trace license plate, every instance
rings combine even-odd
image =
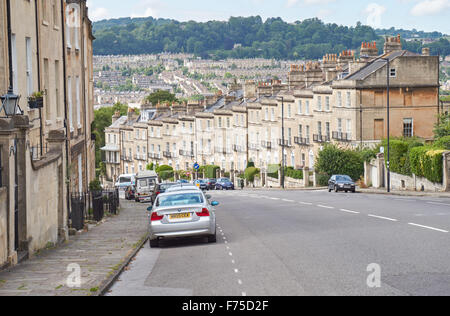
[[[171,220],[174,219],[186,219],[191,218],[191,213],[181,213],[179,214],[174,214],[169,216],[169,217]]]

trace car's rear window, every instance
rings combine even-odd
[[[174,194],[166,196],[159,196],[156,202],[156,206],[158,207],[162,207],[181,206],[195,204],[200,204],[204,202],[202,194],[198,193],[182,193],[178,194]]]
[[[131,178],[127,177],[122,177],[120,178],[119,179],[119,183],[129,183],[131,182]]]

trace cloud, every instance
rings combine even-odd
[[[300,0],[287,0],[287,2],[286,6],[288,7],[292,7],[296,5],[299,1]]]
[[[147,17],[151,16],[156,18],[159,17],[159,14],[164,5],[163,5],[161,1],[157,0],[140,0],[133,8],[133,12],[131,15],[132,18],[141,17]]]
[[[337,0],[303,0],[302,2],[306,5],[312,5],[325,4],[336,1]],[[286,6],[288,7],[292,7],[296,5],[301,1],[299,0],[287,0],[287,2]]]
[[[370,3],[363,12],[368,15],[366,24],[373,27],[377,28],[381,27],[381,23],[382,15],[386,12],[386,8],[383,6],[379,4],[375,3]]]
[[[411,9],[411,14],[414,16],[421,16],[432,15],[440,13],[450,8],[450,0],[426,0],[418,3]]]
[[[89,16],[92,21],[97,21],[101,20],[106,19],[111,16],[110,15],[108,9],[101,7],[97,8],[94,8],[90,10],[89,11]]]

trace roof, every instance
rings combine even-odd
[[[395,51],[388,54],[382,55],[378,57],[367,65],[354,73],[348,76],[343,80],[363,80],[380,69],[386,66],[386,61],[382,58],[387,58],[390,62],[395,59],[402,56],[419,56],[411,52],[404,50],[399,51]]]

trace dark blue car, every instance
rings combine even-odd
[[[216,190],[234,190],[234,184],[227,178],[221,178],[219,179],[218,179],[215,185]]]

